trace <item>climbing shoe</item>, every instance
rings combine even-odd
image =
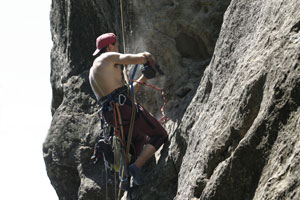
[[[130,174],[133,178],[133,183],[137,185],[141,185],[145,184],[145,183],[141,169],[139,168],[138,168],[134,163],[130,165],[129,168],[129,172]]]

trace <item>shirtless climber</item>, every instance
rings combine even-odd
[[[109,125],[114,126],[114,115],[111,102],[118,102],[121,96],[125,104],[119,107],[123,122],[124,134],[127,135],[129,130],[132,103],[128,97],[128,91],[127,86],[124,85],[122,78],[121,64],[125,65],[132,64],[144,64],[149,61],[153,61],[150,53],[146,52],[135,54],[125,54],[119,53],[119,44],[114,33],[106,33],[99,36],[96,41],[96,46],[97,48],[93,54],[95,56],[100,53],[100,55],[94,60],[93,65],[90,70],[89,79],[91,87],[98,101],[102,107],[102,115]],[[141,172],[141,168],[150,157],[167,141],[168,135],[166,131],[157,120],[140,105],[138,103],[137,108],[139,109],[135,122],[132,137],[132,141],[137,157],[136,161],[129,166],[129,172],[132,177],[135,184],[139,185],[144,184],[144,179]],[[146,82],[148,79],[143,73],[138,80],[140,82]],[[136,92],[140,89],[141,85],[137,83],[133,83],[134,92]],[[149,142],[145,145],[147,136],[150,138]]]

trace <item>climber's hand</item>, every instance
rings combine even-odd
[[[147,79],[151,79],[155,77],[156,75],[156,71],[153,64],[155,63],[152,61],[147,61],[147,63],[146,63],[142,66],[141,71]]]

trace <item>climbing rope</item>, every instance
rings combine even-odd
[[[130,84],[127,73],[127,66],[124,66],[123,73],[124,79],[126,83],[129,86],[131,83],[131,93],[130,91],[130,87],[128,87],[129,92],[129,94],[132,93],[129,97],[132,103],[132,108],[131,117],[128,135],[127,140],[124,165],[121,165],[120,169],[122,173],[120,187],[119,186],[118,200],[122,199],[121,198],[122,182],[123,181],[126,174],[127,176],[129,175],[125,173],[128,173],[126,169],[128,168],[129,163],[128,156],[132,137],[135,119],[136,113],[136,101],[134,95],[133,80],[137,66],[136,64],[131,80],[132,80]],[[126,51],[126,47],[125,30],[124,16],[123,9],[123,0],[120,0],[120,4],[121,24],[122,32],[123,48],[123,52],[125,55]],[[167,119],[164,109],[166,104],[166,99],[164,93],[162,89],[152,85],[136,81],[134,81],[143,84],[144,84],[153,88],[157,90],[160,90],[164,100],[164,103],[161,109],[163,115],[159,120],[160,123],[164,123]],[[122,128],[123,129],[121,120],[121,116],[118,109],[118,105],[117,107],[117,113],[119,117],[120,129],[122,135],[121,137],[124,141],[125,139]],[[128,191],[129,195],[131,196],[130,192]],[[124,148],[124,143],[122,145]]]
[[[124,139],[125,141],[124,133],[123,124],[120,111],[119,106],[116,102],[115,104],[115,108],[117,112],[118,120],[121,133],[121,137],[120,138],[122,145],[123,149],[124,147]]]
[[[165,113],[165,107],[167,103],[167,101],[165,95],[164,90],[158,87],[151,84],[135,80],[131,80],[134,82],[138,83],[142,85],[145,85],[161,92],[162,97],[164,102],[161,108],[162,116],[158,121],[162,124],[166,122],[168,119],[168,118]]]
[[[134,122],[136,111],[135,101],[134,98],[131,98],[132,104],[132,110],[130,124],[127,140],[127,143],[125,157],[126,165],[130,164],[129,163],[129,159],[128,161],[127,156],[128,155],[131,141],[134,124]],[[120,4],[121,20],[122,33],[123,47],[123,52],[126,53],[126,48],[125,31],[125,27],[123,9],[123,0],[120,0]],[[123,70],[123,75],[127,85],[129,85],[129,80],[127,74],[127,66],[125,66]],[[125,173],[125,168],[126,167],[122,166],[122,171],[121,180],[122,180],[124,179]],[[121,194],[122,182],[123,181],[121,181],[119,190],[118,199],[120,200],[121,198]],[[128,90],[130,90],[130,87],[128,87]]]
[[[125,32],[124,14],[123,13],[123,0],[120,0],[120,5],[121,21],[122,36],[123,44],[123,52],[125,55],[126,51],[126,47]],[[125,78],[126,84],[129,84],[129,81],[126,70],[127,67],[125,66],[123,70],[124,80]]]

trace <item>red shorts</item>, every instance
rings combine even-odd
[[[158,121],[147,111],[140,105],[138,103],[138,112],[137,112],[133,130],[132,141],[137,157],[143,149],[144,144],[146,144],[147,140],[147,136],[150,138],[149,143],[154,146],[156,150],[160,148],[162,144],[166,142],[168,138],[168,135],[166,131]],[[123,106],[119,106],[122,118],[122,122],[125,136],[128,135],[131,117],[132,110],[130,105],[124,104]],[[105,119],[108,124],[114,127],[115,125],[114,120],[114,116],[113,111],[103,111],[103,115]]]

